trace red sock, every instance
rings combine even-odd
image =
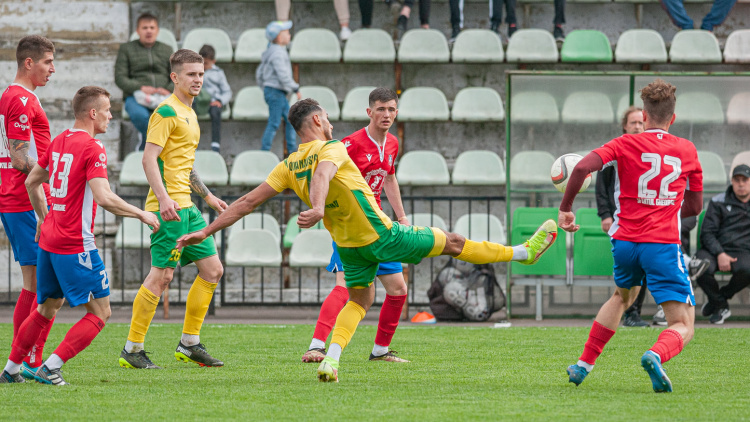
[[[15,339],[20,327],[26,319],[36,307],[36,293],[34,293],[25,289],[22,289],[16,304],[13,315],[13,339]]]
[[[605,346],[615,333],[615,331],[608,328],[595,321],[592,326],[588,340],[585,344],[584,351],[579,359],[594,366],[596,360],[602,352]]]
[[[40,333],[39,337],[36,342],[32,349],[24,360],[33,368],[40,366],[44,362],[43,355],[43,351],[49,334],[52,327],[54,323],[54,316],[45,329]]]
[[[87,313],[84,317],[69,330],[61,344],[55,349],[54,353],[65,363],[90,345],[93,340],[101,331],[105,324],[100,318],[91,313]]]
[[[660,356],[662,365],[681,352],[684,346],[684,341],[681,335],[676,330],[670,329],[666,329],[659,334],[657,341],[650,350],[656,353]]]
[[[44,317],[35,308],[32,312],[19,328],[18,334],[14,339],[11,352],[8,359],[15,363],[21,363],[27,355],[39,337],[40,333],[52,322]]]
[[[337,316],[348,300],[349,296],[347,289],[342,286],[335,286],[323,303],[315,329],[313,338],[325,342],[327,339],[336,321]]]
[[[393,296],[386,294],[386,298],[382,306],[380,313],[378,327],[375,342],[376,345],[385,347],[390,345],[394,334],[399,323],[403,307],[407,297],[406,295],[397,296]]]

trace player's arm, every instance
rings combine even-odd
[[[686,189],[684,197],[680,215],[682,219],[683,218],[695,216],[699,215],[701,213],[703,206],[703,200],[702,191],[695,192]]]
[[[29,149],[30,141],[26,140],[9,139],[11,162],[13,168],[23,173],[28,175],[31,171],[36,163],[36,160],[29,155]]]
[[[385,177],[383,188],[387,196],[389,202],[396,216],[397,220],[400,224],[409,225],[410,223],[406,217],[406,215],[401,198],[399,185],[394,173],[390,174]]]
[[[596,152],[589,152],[576,166],[572,172],[568,183],[559,209],[558,222],[559,227],[567,231],[573,232],[577,231],[580,226],[575,224],[575,216],[572,212],[572,204],[586,177],[592,172],[601,169],[603,165],[602,158]]]
[[[163,147],[147,141],[144,151],[142,161],[143,168],[149,184],[160,205],[160,215],[164,221],[181,221],[177,213],[181,208],[177,202],[170,198],[163,183],[161,174],[157,160],[163,149]]]
[[[300,228],[310,228],[314,226],[323,218],[324,214],[325,200],[328,194],[330,182],[338,171],[338,167],[332,161],[321,161],[318,165],[313,175],[310,187],[310,202],[313,208],[300,213],[297,223]]]
[[[135,218],[152,227],[153,232],[158,231],[160,223],[157,217],[153,213],[144,211],[128,203],[112,192],[108,180],[102,177],[98,177],[88,180],[88,183],[96,203],[108,211],[118,216]]]
[[[39,240],[40,229],[48,212],[46,201],[46,197],[42,185],[42,183],[49,179],[49,171],[38,165],[35,165],[26,179],[25,184],[31,203],[38,217],[37,226],[36,241]]]
[[[227,204],[222,200],[213,195],[202,181],[195,169],[192,169],[189,177],[191,189],[200,196],[207,204],[221,215],[227,208]]]

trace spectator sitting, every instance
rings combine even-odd
[[[727,301],[750,284],[750,167],[742,163],[734,168],[730,185],[725,192],[713,197],[707,208],[700,234],[701,248],[691,262],[690,269],[691,275],[706,294],[709,301],[702,306],[702,316],[710,316],[711,324],[722,324],[731,314]],[[714,275],[717,270],[733,274],[728,284],[720,289]]]
[[[340,32],[339,36],[341,41],[346,41],[351,36],[352,32],[349,26],[350,14],[348,0],[334,0],[334,8],[336,12],[340,26]],[[290,16],[291,0],[275,0],[276,17],[278,21],[288,21]]]
[[[397,21],[397,27],[399,31],[399,38],[407,31],[407,25],[410,14],[414,4],[414,0],[404,0],[400,14]],[[429,20],[430,16],[431,0],[419,0],[419,12],[421,29],[429,29]]]
[[[149,118],[155,107],[146,106],[139,103],[134,96],[135,91],[140,91],[144,94],[144,98],[156,94],[164,96],[171,96],[172,84],[170,77],[170,63],[169,59],[172,53],[172,48],[166,44],[156,41],[159,31],[158,18],[150,13],[144,13],[138,17],[136,31],[140,39],[121,44],[115,64],[115,83],[123,91],[124,107],[130,118],[140,135],[140,139],[136,150],[143,150],[147,136],[147,130]]]
[[[517,29],[517,22],[515,12],[516,4],[516,0],[490,0],[490,29],[494,32],[499,33],[499,28],[502,23],[502,8],[504,2],[506,11],[506,23],[509,25],[507,35],[509,39]],[[463,12],[464,0],[449,0],[450,14],[450,19],[452,27],[452,34],[449,42],[454,42],[463,27]]]
[[[204,72],[203,89],[210,95],[209,112],[211,120],[212,130],[211,147],[213,151],[219,152],[221,139],[221,115],[224,108],[232,98],[232,91],[229,85],[225,74],[223,70],[216,66],[216,53],[214,48],[210,45],[206,44],[201,47],[199,53],[204,59]]]
[[[710,11],[703,19],[700,29],[712,31],[714,27],[720,25],[726,18],[737,0],[715,0]],[[690,30],[694,29],[694,22],[687,14],[682,0],[663,0],[662,4],[674,24],[684,30]]]

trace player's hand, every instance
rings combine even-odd
[[[223,107],[222,103],[220,101],[216,100],[210,102],[209,106],[222,107]]]
[[[324,214],[324,210],[317,210],[313,208],[305,211],[301,212],[298,218],[297,223],[300,228],[310,228],[314,226],[323,218]]]
[[[170,198],[164,201],[160,201],[160,215],[164,221],[181,221],[178,213],[177,212],[181,210],[181,208],[178,203]]]
[[[149,86],[141,86],[140,90],[144,93],[148,95],[151,95],[157,92],[157,90],[155,87]]]
[[[613,223],[613,219],[611,217],[607,217],[607,218],[602,219],[601,225],[602,229],[607,234],[610,228]]]
[[[195,232],[184,235],[178,238],[176,248],[181,251],[185,246],[194,245],[201,243],[207,237],[205,233],[201,230],[196,232]]]
[[[411,225],[410,221],[405,216],[403,217],[398,219],[397,222],[401,225],[407,226]]]
[[[718,269],[723,272],[731,272],[731,264],[737,261],[737,258],[729,255],[723,252],[717,256],[718,265]]]
[[[152,212],[148,212],[144,211],[139,215],[139,220],[150,227],[153,233],[156,233],[160,227],[160,223],[158,218]]]
[[[574,232],[578,230],[580,226],[575,224],[575,217],[574,213],[570,212],[565,212],[559,211],[558,220],[558,226],[562,229],[569,232]]]
[[[37,242],[38,243],[40,239],[41,228],[44,221],[44,219],[39,219],[37,223],[35,238],[35,242]]]
[[[220,215],[228,208],[228,205],[222,200],[218,198],[212,194],[208,194],[205,199],[205,202],[212,208]]]

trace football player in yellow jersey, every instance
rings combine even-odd
[[[290,108],[289,119],[300,138],[299,149],[273,170],[264,183],[232,204],[220,217],[207,227],[179,238],[177,249],[201,243],[215,232],[233,224],[268,199],[288,188],[292,189],[311,209],[301,212],[297,224],[302,228],[310,228],[322,220],[338,246],[350,299],[338,315],[328,353],[317,370],[319,381],[338,381],[338,369],[341,352],[351,339],[357,326],[373,302],[375,290],[372,284],[380,262],[397,262],[418,263],[422,258],[447,255],[475,264],[515,261],[525,264],[534,264],[556,239],[557,227],[553,220],[546,220],[532,237],[521,245],[508,247],[496,243],[471,241],[458,234],[445,232],[437,228],[401,225],[392,221],[379,209],[371,191],[341,142],[332,140],[332,127],[323,108],[314,99],[304,99]]]
[[[150,118],[143,160],[143,165],[150,187],[145,209],[159,217],[162,229],[151,235],[151,268],[134,301],[131,325],[126,344],[118,360],[122,367],[144,369],[160,369],[146,355],[144,348],[145,337],[161,296],[171,281],[177,262],[184,266],[193,261],[198,268],[198,274],[187,296],[183,333],[175,353],[176,359],[205,366],[223,366],[223,362],[212,357],[200,342],[200,330],[215,289],[224,271],[212,237],[180,250],[174,247],[179,236],[207,227],[202,215],[190,199],[191,190],[201,196],[205,202],[220,214],[227,208],[226,203],[210,193],[193,168],[195,153],[201,135],[196,115],[191,106],[202,86],[204,73],[203,58],[192,50],[180,49],[170,57],[174,93],[157,108]]]

